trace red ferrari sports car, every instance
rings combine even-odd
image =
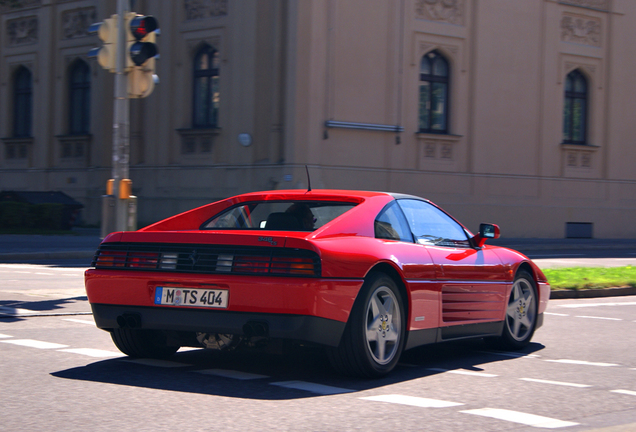
[[[191,210],[133,232],[115,232],[104,238],[85,277],[86,290],[97,326],[110,332],[117,347],[131,357],[168,357],[185,345],[227,350],[277,339],[323,345],[334,368],[344,374],[374,377],[385,375],[395,367],[403,351],[421,345],[470,337],[492,337],[509,349],[524,347],[541,324],[551,290],[542,271],[520,252],[485,244],[487,239],[499,237],[499,227],[482,223],[476,236],[430,201],[410,195],[391,193],[335,190],[287,190],[243,194]]]

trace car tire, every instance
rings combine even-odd
[[[160,359],[170,357],[181,347],[177,346],[171,346],[166,344],[165,335],[159,331],[142,329],[116,328],[111,331],[111,336],[114,343],[121,352],[133,358],[153,358]]]
[[[346,375],[368,377],[373,378],[385,376],[397,365],[404,346],[406,335],[406,315],[402,297],[394,280],[382,273],[375,273],[368,276],[362,287],[353,307],[339,346],[335,348],[328,348],[328,357],[333,367],[338,371]]]
[[[538,315],[538,298],[536,284],[533,277],[527,272],[522,270],[517,273],[508,299],[502,334],[498,341],[501,347],[507,349],[521,349],[529,344],[536,328]]]

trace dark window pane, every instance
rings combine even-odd
[[[90,68],[84,61],[77,61],[71,69],[70,78],[69,115],[70,134],[85,134],[89,133],[90,114]]]
[[[429,124],[430,114],[430,83],[426,82],[420,84],[419,105],[419,130],[425,130],[430,128],[430,122]]]
[[[16,72],[14,84],[14,136],[18,137],[31,136],[32,99],[32,83],[31,72],[27,69],[22,67]]]
[[[430,75],[431,73],[431,65],[429,59],[425,56],[423,56],[422,59],[421,63],[420,72],[422,74]]]
[[[587,112],[587,101],[588,97],[587,88],[587,82],[583,74],[579,70],[574,70],[567,75],[565,86],[564,111],[563,132],[564,142],[569,143],[582,144],[586,144]]]
[[[575,99],[573,102],[573,125],[572,140],[575,142],[580,143],[584,142],[585,134],[585,100],[581,99]]]
[[[563,136],[563,141],[567,142],[572,140],[572,134],[571,132],[572,128],[572,100],[566,97],[564,107],[564,113]]]
[[[193,127],[216,127],[218,123],[218,113],[220,96],[219,87],[219,53],[208,46],[204,46],[195,57],[193,87]]]
[[[574,84],[574,91],[578,93],[584,93],[587,91],[586,86],[587,88],[585,80],[583,76],[579,74],[579,77],[578,75]]]
[[[433,75],[438,76],[444,77],[448,76],[448,67],[447,63],[443,58],[439,57],[435,59],[433,70]]]
[[[418,124],[420,132],[441,133],[446,133],[448,130],[449,77],[450,73],[449,65],[446,59],[437,51],[433,51],[424,55],[421,62],[419,95],[418,118]]]
[[[440,83],[433,83],[433,88],[431,102],[431,129],[438,131],[442,131],[446,129],[446,84]]]

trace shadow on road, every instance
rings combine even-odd
[[[84,366],[51,373],[51,375],[60,378],[138,387],[227,397],[266,400],[281,400],[310,398],[322,395],[305,391],[285,388],[268,384],[286,381],[303,381],[357,391],[367,390],[435,375],[442,372],[432,369],[482,371],[485,364],[504,361],[513,361],[543,349],[543,345],[535,343],[516,353],[503,353],[490,350],[482,340],[449,343],[418,348],[404,353],[398,367],[387,377],[379,379],[360,379],[338,376],[331,368],[323,350],[316,348],[293,348],[283,355],[258,352],[232,352],[228,353],[203,350],[180,352],[169,359],[173,362],[181,363],[182,367],[161,368],[135,363],[126,358],[114,359],[96,362]],[[259,379],[239,380],[201,373],[211,369],[238,371],[265,376]]]
[[[52,315],[56,312],[74,313],[68,309],[68,306],[73,305],[79,302],[87,302],[87,296],[77,296],[77,297],[37,301],[7,300],[0,300],[0,322],[16,322],[24,320],[32,316],[36,316],[40,314]]]

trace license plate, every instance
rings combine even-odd
[[[224,308],[228,308],[228,290],[218,289],[204,289],[176,287],[157,287],[155,293],[155,305],[162,305],[185,306],[193,307]]]

